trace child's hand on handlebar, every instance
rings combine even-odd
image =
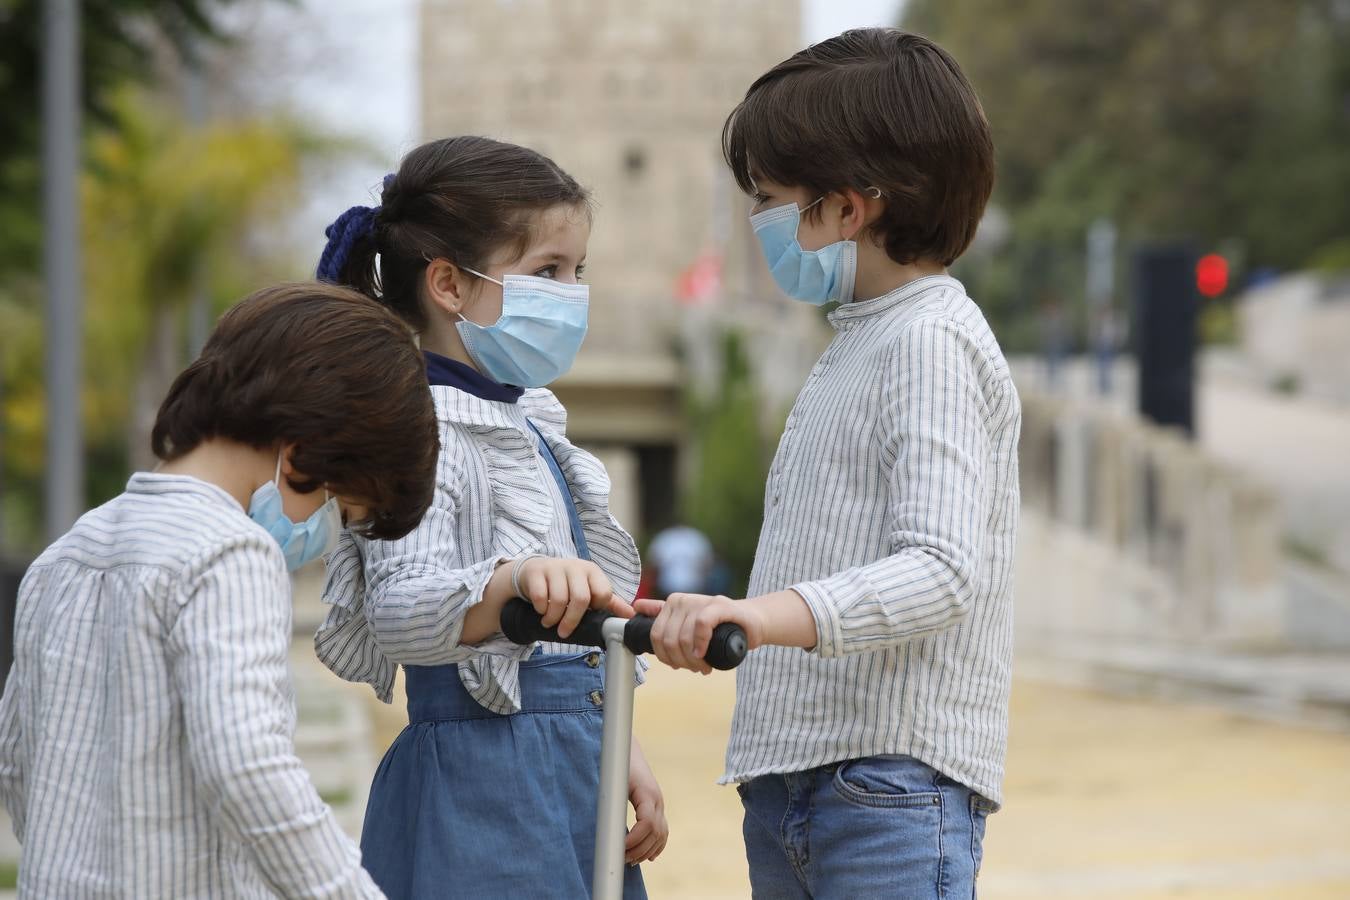
[[[688,669],[706,674],[713,670],[703,659],[716,627],[725,622],[736,623],[745,631],[748,649],[753,649],[761,645],[765,628],[761,611],[752,604],[722,596],[676,593],[664,601],[642,599],[635,601],[634,607],[638,614],[656,618],[650,634],[653,652],[663,662],[673,667]]]
[[[564,638],[571,634],[585,613],[591,609],[608,611],[620,617],[628,618],[635,614],[630,604],[614,595],[610,580],[594,562],[576,559],[566,559],[540,556],[528,559],[520,566],[517,583],[521,594],[541,616],[544,627],[557,625],[559,635]]]

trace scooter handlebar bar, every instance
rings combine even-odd
[[[588,611],[582,618],[575,630],[566,638],[559,637],[556,627],[546,629],[541,623],[541,616],[528,601],[518,597],[509,600],[503,609],[501,620],[502,629],[507,638],[518,644],[529,644],[538,641],[562,642],[604,648],[605,642],[602,632],[602,623],[613,617],[611,613],[595,610]],[[748,649],[746,636],[742,628],[734,623],[724,622],[715,628],[704,659],[713,668],[721,670],[733,669],[743,661]],[[635,616],[625,622],[623,641],[625,646],[635,654],[652,653],[651,629],[655,619],[645,616]]]

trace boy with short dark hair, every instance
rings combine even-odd
[[[986,818],[1001,799],[1011,657],[1011,574],[1018,509],[1017,448],[1021,409],[1003,354],[979,309],[945,270],[969,245],[993,186],[993,147],[981,104],[953,59],[929,40],[893,29],[853,30],[803,50],[757,79],[728,120],[722,137],[726,158],[741,186],[754,195],[753,226],[778,286],[805,303],[841,302],[829,318],[837,334],[813,370],[789,418],[768,479],[765,515],[747,601],[683,594],[638,604],[639,612],[659,617],[652,633],[657,655],[671,665],[707,671],[700,658],[717,623],[739,622],[757,649],[737,671],[738,698],[723,781],[738,783],[745,811],[744,834],[756,898],[972,897]]]
[[[438,438],[424,363],[409,331],[393,314],[353,291],[329,285],[297,284],[260,291],[225,313],[197,360],[178,376],[158,412],[151,441],[161,467],[133,475],[124,493],[86,514],[31,565],[19,589],[14,660],[0,705],[0,793],[21,844],[19,894],[37,897],[277,897],[373,898],[382,896],[294,753],[295,707],[286,657],[291,638],[291,571],[330,550],[341,528],[392,540],[412,530],[432,501]]]

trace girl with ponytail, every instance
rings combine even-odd
[[[355,288],[395,311],[420,338],[440,429],[436,497],[420,525],[408,537],[390,541],[345,534],[329,563],[324,599],[332,608],[315,641],[319,656],[338,676],[370,684],[383,701],[391,702],[397,667],[404,668],[410,723],[389,749],[374,778],[362,835],[364,863],[389,897],[587,897],[593,853],[604,666],[599,652],[567,644],[515,645],[499,634],[504,602],[520,594],[567,636],[588,608],[630,615],[640,569],[635,543],[608,512],[609,479],[599,461],[567,440],[565,411],[546,386],[569,370],[587,329],[588,290],[582,279],[592,216],[588,193],[552,161],[525,147],[468,136],[433,141],[412,151],[384,182],[379,207],[352,207],[331,225],[317,276]],[[668,834],[660,789],[635,742],[629,789],[637,820],[628,837],[625,898],[646,896],[637,863],[660,854]]]

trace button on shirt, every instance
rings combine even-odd
[[[294,751],[295,705],[287,664],[292,619],[290,582],[279,547],[226,492],[190,477],[142,473],[132,477],[124,494],[87,514],[31,566],[19,590],[14,661],[0,709],[0,791],[22,845],[19,894],[32,897],[237,898],[303,897],[362,898],[382,896],[360,865],[360,853],[320,798]]]
[[[811,652],[781,647],[758,648],[738,669],[736,706],[723,781],[745,781],[762,774],[800,771],[838,761],[884,753],[912,755],[995,802],[1001,799],[1011,661],[1011,576],[1019,501],[1016,453],[1021,409],[1004,357],[980,310],[952,277],[936,276],[917,280],[875,300],[845,304],[829,316],[837,335],[815,367],[793,408],[773,463],[766,491],[766,511],[749,588],[751,597],[793,587],[805,599],[817,624],[818,644]]]

